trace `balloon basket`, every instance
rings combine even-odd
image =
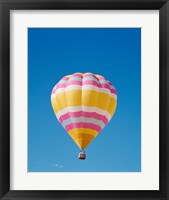
[[[85,152],[83,151],[81,151],[78,156],[79,159],[81,160],[85,160],[86,156]]]

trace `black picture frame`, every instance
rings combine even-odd
[[[97,199],[95,198],[103,199],[107,198],[112,199],[148,199],[153,199],[160,200],[169,199],[169,122],[169,116],[169,70],[169,14],[169,2],[166,0],[95,0],[0,0],[0,198],[4,200],[15,199],[23,199],[27,200],[30,199],[63,199],[67,198],[72,199]],[[145,190],[147,191],[112,191],[108,190],[96,191],[35,191],[25,190],[27,191],[10,190],[10,10],[54,10],[54,9],[58,10],[63,9],[77,9],[84,10],[82,9],[115,10],[159,10],[160,22],[160,73],[160,98],[159,96],[160,104],[160,127],[159,131],[160,135],[160,187],[159,191]]]

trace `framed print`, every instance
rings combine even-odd
[[[50,199],[68,198],[89,199],[98,198],[123,199],[127,198],[156,199],[168,199],[168,122],[168,98],[168,53],[168,1],[127,2],[105,1],[72,1],[68,2],[28,0],[18,1],[1,1],[1,64],[1,113],[1,137],[0,188],[1,199],[34,199],[39,198]]]

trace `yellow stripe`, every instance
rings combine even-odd
[[[67,105],[66,92],[62,93],[60,93],[62,94],[58,96],[58,95],[53,98],[52,99],[51,101],[53,109],[55,113],[56,114],[60,109],[61,108],[67,107]]]
[[[79,147],[79,148],[84,149],[86,148],[97,135],[98,134],[96,130],[95,133],[94,133],[92,129],[86,129],[85,131],[85,128],[80,128],[78,129],[74,129],[70,131],[69,130],[69,134],[73,140]]]
[[[95,130],[87,128],[77,128],[69,130],[69,132],[68,133],[72,135],[75,135],[81,133],[89,134],[94,136],[95,138],[97,136],[98,132]]]
[[[52,105],[55,113],[56,113],[60,110],[63,109],[68,106],[79,106],[81,105],[86,106],[97,107],[103,110],[109,111],[108,112],[112,115],[113,115],[116,107],[116,99],[112,98],[110,95],[103,93],[91,90],[77,90],[73,91],[69,91],[62,93],[57,94],[52,100]]]

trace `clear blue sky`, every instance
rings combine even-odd
[[[141,171],[141,29],[137,28],[42,28],[29,28],[28,31],[28,171],[31,172],[137,172]],[[55,84],[64,76],[76,72],[91,72],[95,74],[100,74],[113,83],[117,90],[118,97],[116,113],[109,123],[91,143],[86,150],[87,157],[86,160],[78,160],[79,149],[57,120],[53,112],[50,99],[51,91]]]

